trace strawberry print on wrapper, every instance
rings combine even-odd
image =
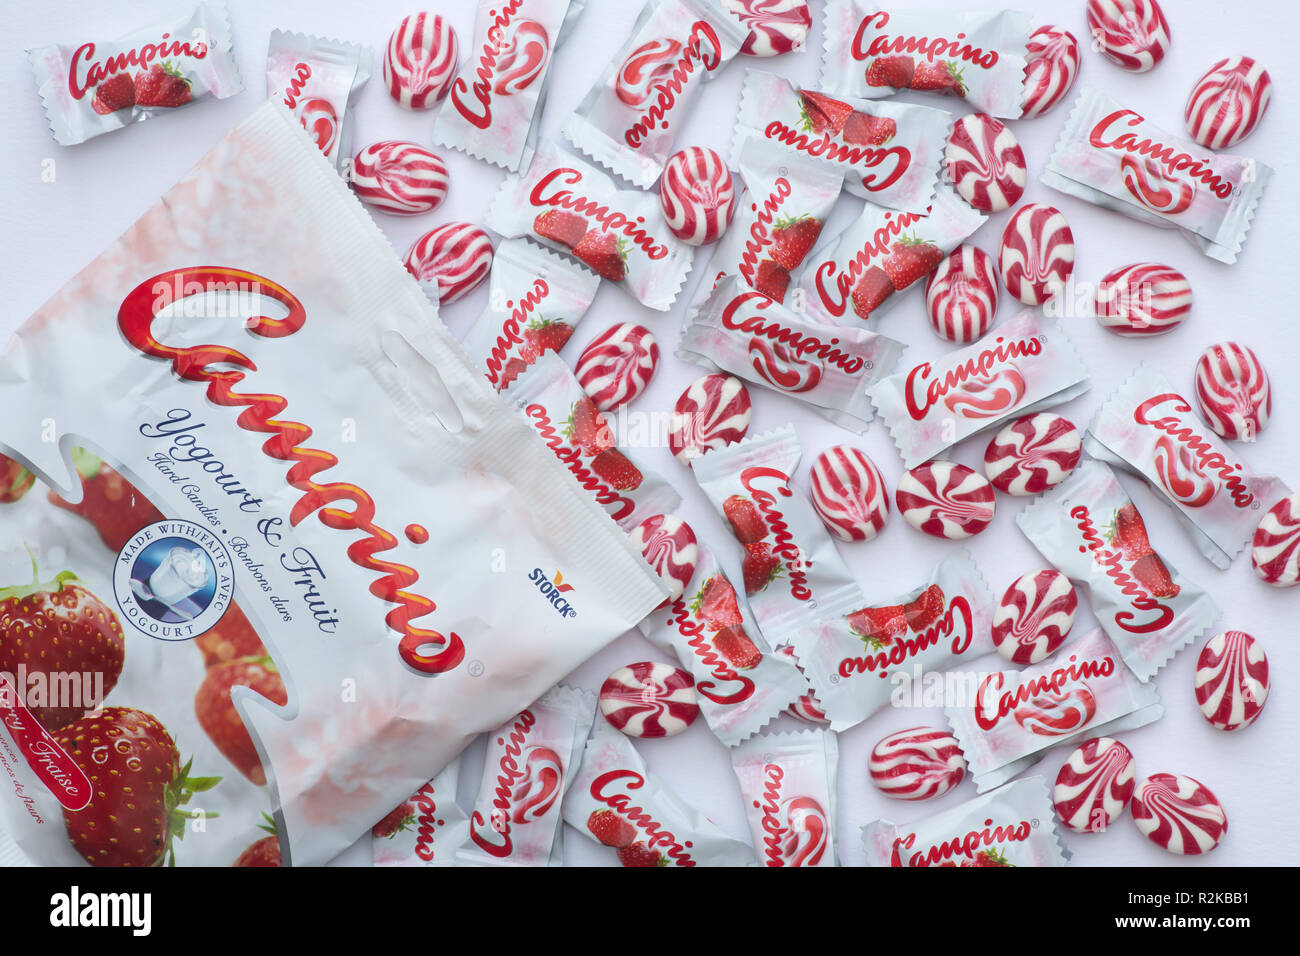
[[[1080,56],[1078,41],[1070,31],[1058,26],[1046,25],[1037,28],[1030,36],[1027,47],[1028,63],[1026,70],[1022,119],[1031,119],[1049,111],[1068,95],[1078,71]]]
[[[1179,855],[1197,855],[1209,852],[1218,846],[1227,833],[1228,819],[1222,804],[1210,789],[1194,778],[1179,774],[1162,772],[1153,774],[1138,785],[1131,804],[1131,814],[1139,831],[1160,848]]]
[[[445,165],[437,155],[414,143],[396,140],[384,140],[367,146],[357,153],[348,172],[348,181],[357,197],[372,208],[396,215],[415,215],[436,209],[445,198],[449,184],[449,176]]]
[[[1116,821],[1128,805],[1134,791],[1136,779],[1136,763],[1127,747],[1111,737],[1098,737],[1087,741],[1071,753],[1058,773],[1052,795],[1056,816],[1068,830],[1079,833],[1102,832]]]
[[[1292,587],[1300,582],[1300,494],[1290,494],[1274,504],[1260,521],[1252,540],[1251,559],[1256,575],[1265,582],[1277,587]]]
[[[917,727],[895,732],[880,740],[872,750],[869,761],[869,775],[872,783],[885,796],[901,800],[928,800],[944,795],[964,780],[966,764],[956,739],[947,731]]]
[[[725,162],[715,151],[702,147],[689,147],[672,155],[666,163],[659,187],[660,203],[668,226],[675,236],[690,245],[697,246],[717,241],[728,228],[736,207],[736,191],[732,176]]]
[[[975,208],[986,213],[999,212],[1013,206],[1023,195],[1027,179],[1027,166],[1023,152],[1014,134],[1002,123],[984,114],[973,114],[961,118],[954,125],[944,153],[945,169],[958,194]]]
[[[1030,23],[1028,14],[1015,11],[969,11],[950,9],[883,9],[869,0],[829,0],[825,9],[826,35],[821,82],[827,92],[874,100],[903,90],[930,92],[962,99],[979,112],[1012,119],[1021,117]]]
[[[1170,41],[1170,29],[1163,10],[1157,0],[1087,0],[1086,18],[1094,49],[1122,69],[1136,73],[1148,72],[1159,64],[1168,52]]]
[[[1074,424],[1057,414],[1037,413],[1016,420],[1005,427],[990,441],[984,456],[984,472],[996,489],[1013,496],[1027,496],[1041,493],[1065,480],[1077,465],[1082,453],[1082,438]]]
[[[674,515],[655,515],[644,520],[628,536],[669,589],[669,603],[678,599],[695,574],[698,555],[698,545],[694,532],[685,521]]]
[[[352,101],[370,76],[372,55],[369,47],[274,29],[270,36],[267,58],[267,90],[270,97],[278,100],[296,114],[317,146],[337,169],[346,172],[351,151],[353,118]]]
[[[742,440],[748,431],[752,410],[752,404],[748,391],[738,378],[720,373],[712,373],[699,379],[686,389],[678,399],[669,423],[668,440],[670,450],[679,461],[689,466],[699,456],[712,449],[721,448]]]
[[[723,5],[749,28],[749,33],[741,47],[740,54],[755,57],[772,57],[803,50],[812,24],[812,14],[807,0],[723,0]]]
[[[419,110],[432,108],[446,95],[454,78],[459,56],[459,43],[455,31],[445,19],[433,13],[421,12],[406,16],[391,33],[386,49],[384,65],[384,81],[390,95],[401,108]]]
[[[372,828],[371,843],[374,867],[407,866],[450,867],[455,865],[455,857],[458,850],[469,837],[469,817],[456,801],[460,763],[458,759],[425,784]]]
[[[835,851],[838,749],[835,733],[821,729],[810,729],[797,732],[757,735],[731,751],[732,765],[739,783],[754,846],[761,867],[835,867]]]
[[[1268,374],[1254,351],[1235,342],[1224,342],[1209,347],[1198,360],[1195,371],[1197,404],[1202,416],[1217,435],[1229,440],[1253,441],[1269,420],[1272,408],[1271,386]]]
[[[882,473],[865,453],[851,446],[839,445],[822,452],[814,462],[809,475],[810,495],[813,506],[830,532],[843,541],[866,541],[875,538],[884,526],[889,514],[888,492]]]
[[[602,684],[599,696],[599,707],[606,721],[626,736],[641,738],[657,738],[673,736],[686,730],[700,714],[693,679],[686,671],[661,662],[640,662],[617,669]]]
[[[407,269],[439,304],[451,304],[471,292],[486,279],[492,267],[493,251],[491,240],[484,230],[470,223],[452,222],[433,229],[415,241],[407,252],[404,263]]]
[[[913,468],[900,477],[895,494],[898,510],[909,525],[930,536],[950,540],[961,540],[982,532],[994,518],[996,502],[992,487],[987,480],[966,466],[948,461],[932,461]]]
[[[999,270],[1004,285],[1011,295],[1027,305],[1041,305],[1063,292],[1073,272],[1075,253],[1073,234],[1063,214],[1055,208],[1044,204],[1025,204],[1013,214],[1002,232],[999,248]]]
[[[992,327],[999,301],[998,282],[991,257],[979,247],[963,243],[951,252],[938,266],[927,281],[925,291],[926,306],[935,332],[944,339],[959,344],[967,344],[981,338]]]
[[[1236,56],[1217,61],[1194,85],[1186,105],[1184,116],[1186,127],[1196,141],[1209,149],[1218,150],[1231,148],[1251,134],[1271,103],[1272,81],[1268,71],[1250,57]]]
[[[618,323],[597,336],[584,348],[575,367],[575,374],[583,388],[601,411],[615,411],[639,397],[648,385],[657,370],[660,352],[656,339],[646,327],[630,323]]]
[[[1231,630],[1219,634],[1209,640],[1199,655],[1194,681],[1195,696],[1202,715],[1214,728],[1227,732],[1234,732],[1252,725],[1260,715],[1269,695],[1269,664],[1262,646],[1253,636],[1241,631]]]
[[[1028,573],[1017,579],[1005,592],[994,615],[992,637],[995,648],[1008,661],[1019,664],[1035,664],[1049,656],[1065,641],[1073,625],[1078,604],[1077,596],[1068,578],[1058,570],[1044,570]]]
[[[1164,334],[1174,330],[1185,321],[1191,311],[1193,299],[1190,283],[1182,272],[1169,266],[1156,263],[1139,263],[1118,268],[1106,274],[1098,284],[1094,314],[1103,328],[1120,336],[1138,337]]]

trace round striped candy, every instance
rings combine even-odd
[[[1128,338],[1164,334],[1177,328],[1189,315],[1193,301],[1190,283],[1184,274],[1169,266],[1156,263],[1138,263],[1118,268],[1106,274],[1097,285],[1095,315],[1102,328]]]
[[[1027,305],[1041,305],[1061,292],[1072,275],[1075,255],[1074,239],[1066,218],[1059,210],[1048,205],[1031,203],[1020,207],[1011,217],[1002,233],[999,254],[999,267],[1003,284],[1012,296]]]
[[[811,499],[814,508],[826,526],[836,537],[846,541],[864,541],[873,539],[885,525],[889,512],[888,493],[882,473],[863,451],[848,445],[830,447],[817,457],[810,471]]]
[[[1091,739],[1072,752],[1057,776],[1052,797],[1057,815],[1065,827],[1074,832],[1101,832],[1110,826],[1127,807],[1135,789],[1136,762],[1128,748],[1114,738],[1101,737]]]
[[[1269,73],[1251,57],[1235,56],[1218,61],[1194,84],[1185,109],[1185,124],[1194,139],[1203,146],[1216,150],[1230,148],[1250,135],[1267,110],[1271,100],[1272,82]]]
[[[686,671],[662,662],[640,662],[615,670],[604,682],[599,693],[599,706],[608,723],[630,737],[658,738],[676,735],[686,730],[700,713],[693,679]]]
[[[714,242],[724,233],[734,214],[736,195],[732,174],[720,156],[711,149],[695,146],[674,153],[666,162],[660,184],[660,202],[668,228],[676,237],[689,245],[696,246]]]
[[[812,15],[807,0],[723,0],[723,5],[749,28],[749,33],[740,49],[741,54],[758,57],[773,57],[804,48],[812,22]]]
[[[550,39],[544,26],[533,19],[522,19],[514,21],[509,37],[497,58],[492,91],[499,95],[516,95],[531,86],[544,72],[550,53]]]
[[[632,52],[619,69],[615,81],[615,93],[626,106],[638,109],[649,103],[656,94],[656,88],[669,79],[682,55],[682,44],[674,39],[662,38],[647,42]]]
[[[676,601],[694,576],[699,555],[697,540],[692,528],[682,519],[674,515],[661,514],[651,516],[639,524],[629,535],[633,545],[639,549],[646,560],[670,589],[669,602]]]
[[[582,352],[575,367],[575,374],[584,390],[601,411],[615,410],[638,397],[645,390],[656,371],[659,359],[659,347],[653,335],[645,327],[632,323],[621,323],[611,327],[592,340]]]
[[[330,101],[322,98],[312,98],[302,102],[299,108],[300,121],[321,151],[328,155],[337,143],[340,131],[338,117]]]
[[[1207,642],[1198,659],[1194,682],[1196,699],[1203,716],[1215,728],[1229,733],[1252,725],[1259,716],[1267,700],[1270,686],[1268,661],[1262,646],[1253,636],[1241,631],[1232,630],[1220,633]]]
[[[1077,74],[1080,58],[1078,42],[1072,33],[1062,27],[1045,25],[1036,29],[1030,36],[1027,46],[1027,61],[1024,88],[1024,97],[1021,119],[1029,119],[1041,115],[1054,107],[1069,93]]]
[[[984,457],[984,472],[996,489],[1014,496],[1027,496],[1037,494],[1056,486],[1068,476],[1078,464],[1082,451],[1082,440],[1077,428],[1067,419],[1051,413],[1037,413],[1022,417],[1002,428],[987,446]]]
[[[493,248],[487,233],[477,226],[462,222],[451,222],[433,229],[416,240],[408,251],[405,260],[406,269],[422,283],[434,287],[440,304],[451,303],[469,293],[487,278],[493,261]]]
[[[433,210],[444,200],[448,187],[448,172],[440,158],[422,146],[407,141],[387,140],[371,144],[358,152],[352,163],[349,178],[354,193],[365,203],[385,212],[401,215],[413,215]]]
[[[1087,0],[1086,15],[1095,50],[1125,70],[1138,73],[1149,71],[1157,65],[1167,53],[1171,40],[1169,27],[1163,11],[1157,0]]]
[[[992,326],[999,302],[998,285],[992,259],[986,252],[973,245],[961,244],[946,257],[927,281],[925,292],[926,306],[934,329],[943,339],[960,344],[967,344],[981,338]]]
[[[1013,719],[1025,730],[1039,736],[1065,736],[1080,730],[1088,724],[1096,714],[1097,705],[1095,696],[1086,684],[1080,684],[1061,691],[1048,690],[1021,703],[1012,712]]]
[[[990,524],[994,516],[996,504],[993,489],[989,482],[968,467],[949,461],[939,460],[923,464],[904,473],[897,484],[895,498],[900,513],[911,527],[934,537],[951,540],[965,539],[980,532]]]
[[[1043,570],[1028,573],[1017,579],[1004,594],[993,618],[992,639],[996,649],[1006,660],[1020,664],[1036,664],[1054,652],[1066,639],[1072,627],[1078,605],[1077,595],[1068,577],[1056,570]]]
[[[1000,212],[1017,203],[1024,192],[1027,180],[1027,166],[1024,154],[1014,134],[1001,122],[986,114],[976,113],[961,118],[954,125],[945,149],[945,169],[957,192],[973,207],[984,212]]]
[[[1255,353],[1249,348],[1234,342],[1225,342],[1210,346],[1198,360],[1195,373],[1197,403],[1205,420],[1218,435],[1230,440],[1253,440],[1268,422],[1271,414],[1271,392],[1269,376]]]
[[[668,428],[668,444],[673,455],[684,464],[690,465],[693,460],[708,451],[738,442],[745,437],[751,420],[752,404],[747,388],[738,378],[722,373],[711,373],[696,380],[678,398]]]
[[[443,17],[429,12],[421,12],[405,17],[390,36],[384,62],[384,80],[390,94],[399,105],[408,109],[430,109],[446,95],[455,77],[459,53],[456,32]]]
[[[966,762],[957,739],[947,731],[922,727],[915,727],[893,733],[880,740],[872,750],[869,761],[870,780],[885,796],[902,800],[925,800],[942,796],[962,782],[966,771]]]
[[[1208,787],[1190,776],[1162,772],[1153,774],[1139,784],[1131,801],[1131,814],[1140,832],[1155,844],[1172,853],[1183,855],[1195,855],[1209,852],[1219,845],[1228,830],[1227,815],[1220,801]]]
[[[1251,561],[1257,576],[1267,583],[1279,587],[1292,587],[1300,582],[1300,492],[1281,499],[1262,518],[1252,540]]]
[[[1120,160],[1121,180],[1128,192],[1144,207],[1169,216],[1181,214],[1190,208],[1196,193],[1195,183],[1189,179],[1180,177],[1152,158],[1126,153]]]

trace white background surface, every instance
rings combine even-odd
[[[1173,38],[1171,54],[1151,73],[1135,77],[1085,49],[1078,82],[1098,86],[1169,131],[1182,131],[1182,107],[1192,83],[1218,58],[1245,52],[1270,67],[1275,85],[1273,106],[1258,131],[1237,149],[1277,170],[1239,262],[1231,267],[1210,261],[1174,232],[1150,228],[1051,191],[1037,182],[1073,98],[1038,120],[1010,123],[1028,157],[1031,181],[1024,200],[1053,203],[1067,215],[1077,242],[1076,280],[1092,282],[1114,267],[1144,259],[1169,263],[1189,275],[1197,298],[1190,320],[1173,334],[1140,342],[1105,333],[1088,313],[1061,320],[1093,375],[1091,392],[1058,410],[1084,428],[1099,405],[1139,361],[1152,362],[1190,395],[1194,362],[1206,345],[1232,337],[1257,349],[1273,378],[1275,419],[1243,454],[1257,471],[1276,473],[1300,489],[1300,350],[1296,337],[1296,123],[1300,119],[1291,67],[1298,38],[1290,4],[1255,0],[1229,6],[1212,0],[1163,0]],[[57,147],[48,133],[24,52],[30,46],[126,33],[184,6],[185,0],[121,0],[115,3],[9,3],[0,48],[0,303],[0,335],[6,335],[126,228],[264,96],[268,33],[276,26],[369,44],[375,48],[374,77],[358,97],[354,146],[396,137],[431,144],[433,114],[402,111],[382,85],[382,49],[393,26],[415,7],[412,0],[260,2],[229,0],[235,51],[247,89],[226,101],[209,102],[69,148]],[[1270,589],[1255,578],[1245,553],[1224,573],[1200,557],[1167,508],[1136,480],[1125,478],[1160,552],[1188,578],[1210,590],[1224,612],[1223,627],[1248,630],[1263,642],[1270,659],[1273,689],[1257,725],[1232,736],[1213,730],[1198,713],[1191,686],[1200,639],[1155,678],[1167,710],[1163,720],[1120,737],[1135,753],[1141,777],[1161,769],[1193,775],[1213,789],[1227,808],[1231,828],[1222,846],[1203,861],[1171,856],[1140,837],[1126,814],[1107,834],[1064,837],[1076,863],[1088,865],[1289,864],[1300,858],[1300,830],[1293,812],[1298,785],[1296,743],[1300,722],[1296,622],[1300,591]],[[858,827],[881,816],[905,822],[948,808],[976,794],[970,782],[930,805],[889,802],[867,782],[866,757],[877,739],[900,728],[943,721],[938,710],[887,710],[840,736],[837,849],[843,864],[862,863]],[[654,772],[731,834],[750,840],[727,752],[701,721],[680,737],[638,745]],[[555,56],[541,135],[553,138],[629,30],[641,4],[632,0],[590,0],[576,28]],[[657,378],[632,411],[666,411],[702,370],[672,356],[684,304],[698,281],[706,250],[672,314],[651,313],[606,283],[564,354],[571,364],[593,335],[618,321],[639,321],[655,331],[664,352]],[[881,602],[917,587],[950,546],[912,531],[896,514],[874,542],[840,547],[870,601]],[[787,398],[754,387],[754,433],[794,421],[805,452],[795,483],[804,488],[808,465],[821,449],[844,441],[860,445],[881,467],[891,488],[902,470],[898,455],[879,423],[860,439],[821,420]],[[503,173],[458,153],[440,150],[451,170],[451,195],[441,209],[417,218],[378,217],[399,255],[424,231],[452,218],[479,222]],[[1023,500],[999,495],[997,519],[969,545],[997,596],[1019,575],[1044,563],[1013,522]],[[726,155],[746,61],[743,57],[706,88],[676,145],[710,145]],[[736,547],[687,472],[661,447],[637,453],[675,485],[685,500],[680,512],[739,579]],[[904,361],[940,357],[949,347],[930,331],[918,287],[881,321],[880,330],[911,345]],[[637,635],[626,635],[574,673],[573,682],[595,689],[616,666],[661,656]],[[814,0],[814,40],[808,53],[752,63],[816,88],[822,36],[822,2]],[[1082,0],[1023,0],[1036,24],[1057,23],[1086,38]],[[426,7],[451,18],[465,52],[472,40],[475,4],[467,0],[428,0]],[[613,865],[614,855],[569,829],[565,846],[568,863]],[[477,293],[444,309],[443,318],[459,336],[486,302],[486,283]],[[461,774],[461,803],[471,804],[482,763],[481,744],[469,750]],[[845,194],[822,235],[829,238],[856,217],[862,202]],[[1005,213],[993,217],[971,240],[994,255]],[[958,445],[954,458],[979,469],[986,437]],[[1069,748],[1056,748],[1033,771],[1053,779]],[[957,100],[920,96],[915,101],[964,112]],[[1084,634],[1094,623],[1083,601],[1074,634]],[[1000,320],[1018,311],[1004,293]],[[347,861],[364,863],[369,852],[358,848]],[[782,717],[781,730],[802,726]],[[42,181],[52,161],[54,182]]]

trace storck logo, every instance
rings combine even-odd
[[[574,590],[573,585],[564,582],[561,572],[557,570],[552,577],[548,577],[540,568],[534,568],[530,575],[529,579],[547,599],[561,617],[568,618],[573,618],[577,616],[577,612],[565,595]]]

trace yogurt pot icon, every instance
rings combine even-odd
[[[183,619],[191,619],[202,608],[196,608],[187,599],[209,583],[210,577],[207,558],[202,549],[176,546],[172,548],[146,581],[132,577],[131,589],[139,600],[159,602]]]

